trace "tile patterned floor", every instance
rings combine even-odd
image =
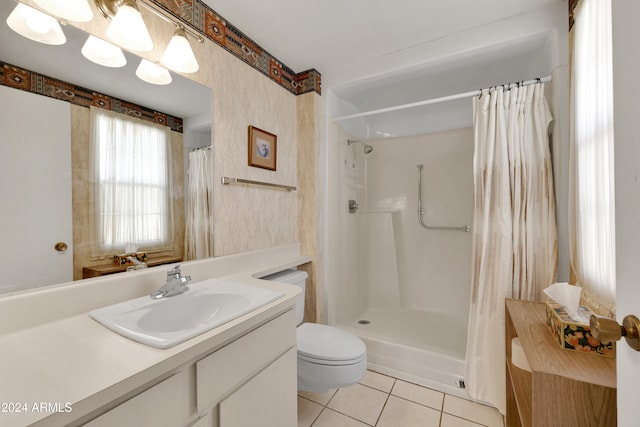
[[[381,427],[504,427],[504,419],[496,409],[469,401],[371,371],[368,371],[366,376],[360,383],[350,387],[322,393],[299,392],[298,401],[298,427],[366,427],[370,426]]]

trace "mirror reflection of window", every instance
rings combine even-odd
[[[110,256],[123,251],[126,244],[133,243],[139,248],[152,252],[173,249],[173,218],[170,197],[172,192],[170,167],[171,163],[170,134],[169,128],[97,108],[91,108],[91,132],[93,173],[95,188],[93,193],[94,223],[92,227],[95,236],[92,256]]]

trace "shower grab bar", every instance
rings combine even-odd
[[[471,225],[457,226],[432,226],[426,225],[423,221],[424,210],[422,207],[422,174],[423,164],[417,165],[418,171],[418,217],[419,223],[422,227],[426,229],[437,230],[446,230],[471,232]]]

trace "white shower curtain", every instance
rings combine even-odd
[[[548,125],[552,119],[544,94],[544,83],[506,89],[499,87],[473,100],[475,149],[474,158],[474,196],[472,288],[465,379],[469,396],[474,399],[492,404],[502,413],[506,413],[505,365],[504,298],[540,299],[542,289],[554,282],[557,262],[557,235],[551,161],[549,146]]]
[[[211,149],[198,149],[189,153],[188,187],[187,194],[188,198],[185,237],[185,249],[184,260],[191,260],[213,256],[212,228],[213,224],[212,207],[213,174],[211,160]]]

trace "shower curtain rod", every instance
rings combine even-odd
[[[417,107],[448,101],[477,96],[487,92],[493,87],[506,86],[508,85],[497,85],[490,88],[483,89],[442,97],[436,98],[400,105],[348,115],[333,118],[332,121],[339,121],[367,116]],[[543,83],[551,81],[551,75],[542,78],[519,82],[520,85],[527,85],[539,82],[543,82]],[[517,83],[511,83],[509,85],[519,84]]]

